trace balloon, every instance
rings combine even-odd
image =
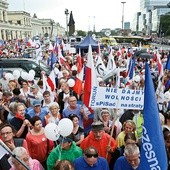
[[[31,72],[30,74],[29,72],[27,80],[30,81],[34,80],[34,76]]]
[[[28,78],[28,73],[26,72],[21,72],[21,77],[25,80],[29,79]]]
[[[140,82],[140,77],[141,76],[137,75],[132,79],[136,82]]]
[[[64,137],[68,136],[72,133],[73,129],[73,123],[70,119],[66,118],[64,118],[60,120],[58,126],[60,132],[60,136],[61,135]]]
[[[164,94],[164,99],[167,103],[168,102],[170,101],[170,92],[168,91],[167,90]]]
[[[58,140],[59,136],[60,138],[59,130],[58,126],[54,123],[48,123],[45,127],[44,129],[44,133],[46,137],[50,140],[54,141]]]
[[[14,78],[17,79],[20,77],[20,71],[18,70],[14,70],[13,73]]]
[[[34,77],[35,75],[35,71],[31,69],[29,72],[29,74],[33,74]]]
[[[7,80],[14,80],[14,78],[13,74],[9,73],[6,73],[5,76]]]
[[[67,82],[69,86],[70,87],[74,87],[75,83],[75,80],[71,78],[71,80],[70,78]]]

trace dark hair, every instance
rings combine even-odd
[[[43,81],[41,80],[40,79],[37,83],[38,86],[42,86],[43,85]]]
[[[164,114],[165,120],[165,124],[167,124],[167,119],[170,119],[170,111],[168,111],[168,112]]]
[[[162,134],[164,135],[164,140],[168,140],[169,137],[170,139],[170,131],[166,131]]]
[[[69,119],[73,121],[73,120],[76,116],[79,120],[79,117],[75,114],[70,114],[68,117]]]
[[[12,92],[13,92],[13,94],[18,96],[21,92],[20,93],[20,88],[14,88]]]
[[[72,162],[71,162],[68,160],[60,160],[62,161],[58,161],[53,170],[74,170],[74,166],[73,166]]]
[[[38,116],[33,116],[30,120],[31,125],[34,126],[36,121],[40,121],[39,120],[41,121],[41,118]]]
[[[28,81],[26,80],[22,80],[21,84],[22,83],[23,84],[24,83],[28,84]]]
[[[137,140],[135,134],[136,133],[130,132],[126,134],[124,138],[124,142],[125,142],[129,139],[136,141]]]
[[[46,91],[43,92],[43,96],[48,95],[50,95],[50,92],[46,90]]]
[[[12,125],[6,122],[5,122],[1,124],[0,127],[0,132],[3,128],[8,127],[10,127],[11,128],[13,133],[14,133],[15,135],[16,131]]]

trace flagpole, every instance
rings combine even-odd
[[[118,113],[118,107],[119,99],[117,102],[117,105],[114,117],[112,121],[112,126],[109,140],[108,144],[108,148],[110,148],[112,138],[114,130],[114,126],[118,116],[117,117]],[[108,150],[106,154],[106,159],[108,159]]]

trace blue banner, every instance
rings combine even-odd
[[[148,63],[146,63],[145,72],[145,80],[144,101],[144,108],[143,117],[144,119],[143,132],[141,144],[141,158],[140,169],[145,170],[167,170],[167,165],[168,165],[167,161],[167,157],[166,153],[164,140],[161,126],[159,114],[156,99],[153,82],[150,71]]]

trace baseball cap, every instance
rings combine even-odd
[[[39,89],[38,88],[40,87],[36,84],[34,84],[30,87],[33,88]]]
[[[96,121],[91,124],[92,130],[103,130],[104,126],[104,124],[100,121]]]
[[[39,100],[34,100],[32,105],[35,106],[40,106],[41,105],[41,101]]]

